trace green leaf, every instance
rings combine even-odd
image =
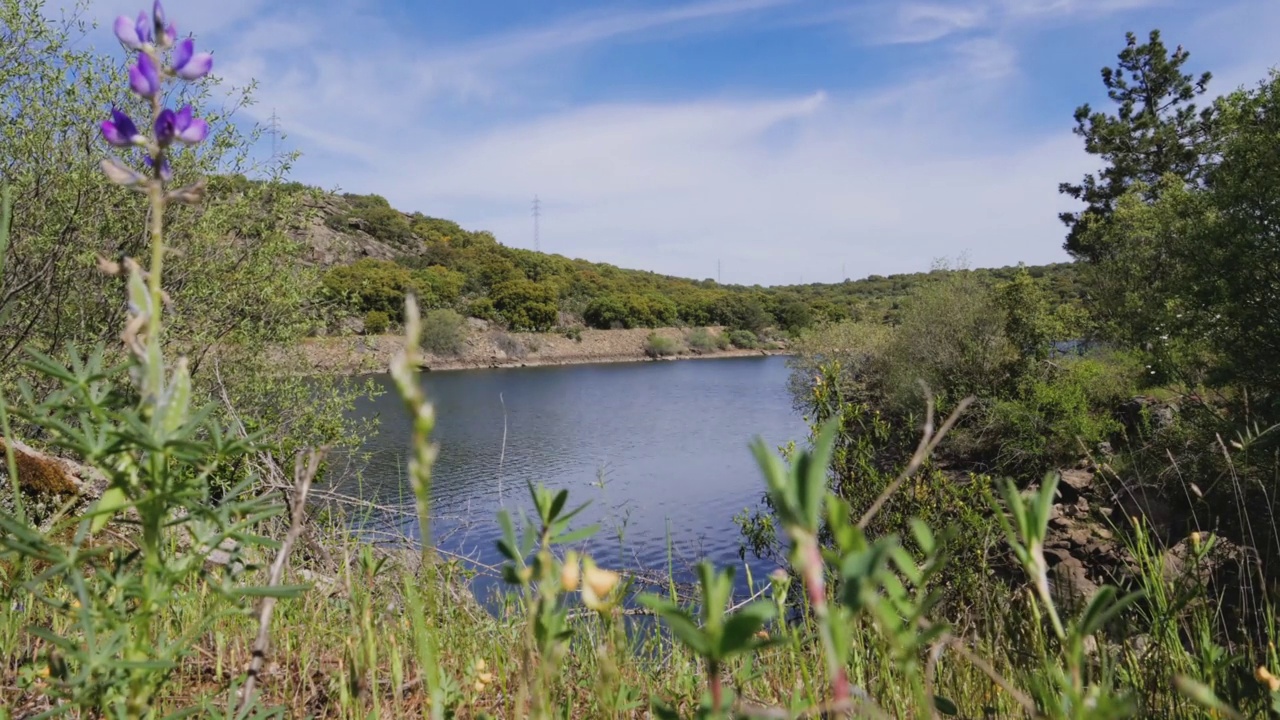
[[[555,541],[561,544],[571,544],[591,537],[599,531],[599,524],[594,524],[556,537]]]
[[[1175,687],[1188,699],[1206,709],[1215,711],[1233,719],[1243,720],[1243,715],[1218,698],[1212,689],[1206,685],[1185,675],[1177,675],[1174,680]]]
[[[707,636],[694,622],[692,618],[680,607],[662,598],[652,595],[642,595],[638,599],[641,604],[653,611],[666,622],[674,635],[691,650],[702,657],[710,657],[713,649]]]
[[[279,586],[250,586],[240,587],[235,590],[236,595],[248,597],[273,597],[279,599],[297,598],[311,589],[311,585],[281,585]]]
[[[732,614],[725,622],[720,642],[719,655],[721,659],[752,649],[756,634],[774,614],[775,608],[768,603],[758,602],[749,605]]]
[[[90,525],[90,534],[97,534],[114,516],[117,512],[129,505],[128,497],[120,486],[112,486],[101,495],[90,514],[92,517]]]
[[[563,509],[567,501],[569,494],[568,489],[561,489],[555,496],[552,501],[548,515],[548,520],[553,520],[557,518],[559,514]]]

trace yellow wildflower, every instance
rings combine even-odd
[[[561,585],[564,591],[569,592],[575,591],[578,587],[580,576],[580,561],[577,553],[573,551],[569,552],[561,569]]]
[[[1260,665],[1255,672],[1255,678],[1261,683],[1267,686],[1270,692],[1275,692],[1280,691],[1280,679],[1274,675],[1264,666]]]

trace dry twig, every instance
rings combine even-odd
[[[304,466],[304,455],[300,452],[295,461],[295,473],[296,483],[291,506],[291,522],[288,532],[270,569],[268,580],[269,588],[281,585],[284,569],[293,545],[303,530],[306,518],[305,509],[306,498],[327,449],[309,450]],[[259,610],[259,629],[253,648],[252,659],[245,683],[241,690],[240,704],[237,715],[242,717],[253,701],[256,683],[261,671],[270,639],[270,623],[276,599],[270,596],[263,598]]]

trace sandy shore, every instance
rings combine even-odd
[[[582,330],[580,341],[553,333],[508,333],[497,330],[473,329],[469,332],[463,351],[455,356],[426,356],[423,369],[431,371],[653,361],[645,353],[647,338],[653,332],[683,344],[689,330],[675,328],[665,328],[656,330]],[[391,359],[401,346],[402,337],[397,335],[310,338],[301,346],[302,364],[309,374],[350,375],[385,371]],[[749,350],[734,349],[699,353],[688,350],[661,360],[706,359],[786,354],[785,348]],[[716,334],[720,330],[710,327],[709,332]]]

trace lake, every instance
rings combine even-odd
[[[759,435],[772,447],[806,438],[806,428],[787,393],[788,368],[784,356],[423,373],[422,383],[437,412],[435,439],[439,447],[432,492],[433,535],[437,546],[487,565],[498,565],[496,512],[504,507],[516,514],[532,511],[527,482],[570,490],[570,506],[591,501],[578,526],[600,522],[601,530],[586,546],[605,567],[666,571],[669,555],[676,574],[687,579],[690,566],[701,558],[739,566],[740,537],[733,515],[758,504],[764,485],[748,443]],[[418,537],[405,467],[410,424],[388,376],[375,378],[388,391],[372,401],[364,400],[356,412],[379,418],[380,430],[361,451],[369,456],[339,482],[337,489],[387,506],[374,520],[383,530]],[[752,562],[757,577],[774,569]]]

